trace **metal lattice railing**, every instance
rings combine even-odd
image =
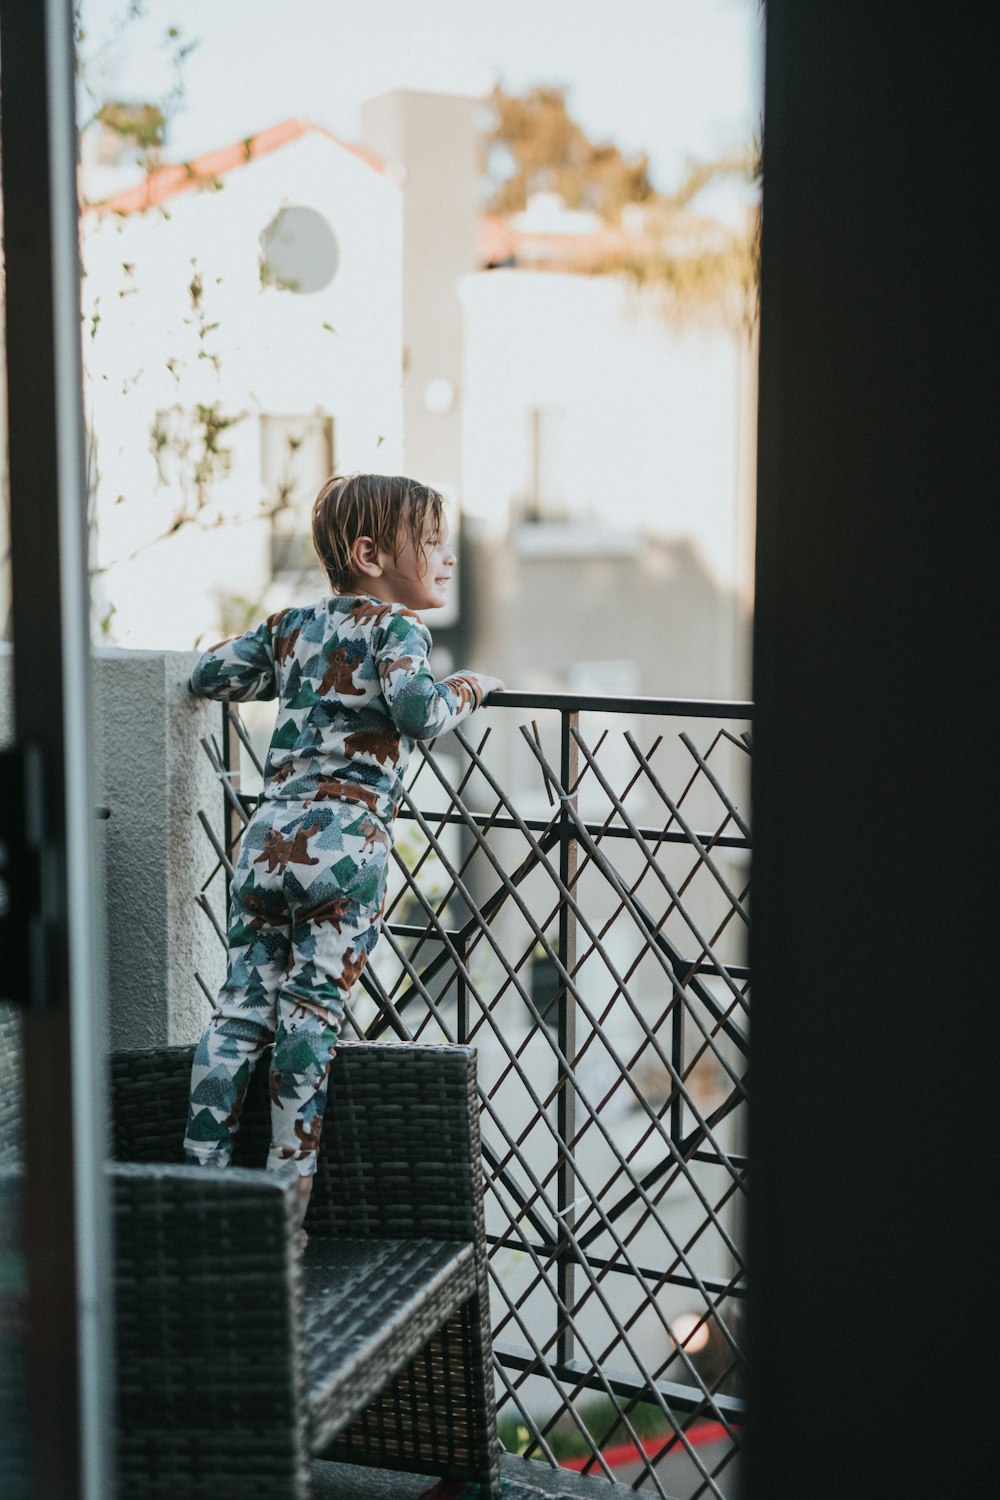
[[[731,1495],[741,1438],[743,1254],[748,986],[746,958],[750,832],[743,812],[749,771],[749,705],[507,693],[460,730],[414,752],[400,815],[382,938],[347,1011],[346,1035],[469,1041],[478,1047],[499,1418],[505,1445],[533,1457],[622,1480],[661,1496]],[[198,899],[222,936],[220,889],[254,800],[245,777],[261,774],[259,754],[237,713],[227,706],[222,739],[204,742],[225,789],[226,827],[223,839],[201,818],[219,856],[215,876]]]

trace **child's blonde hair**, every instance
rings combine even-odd
[[[444,503],[441,495],[430,487],[403,476],[358,473],[333,477],[323,484],[312,509],[312,534],[314,549],[335,593],[349,593],[356,579],[350,550],[359,538],[368,537],[378,551],[391,551],[395,561],[408,535],[419,556],[423,555],[426,541],[436,537],[441,527]]]

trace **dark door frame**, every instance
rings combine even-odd
[[[27,1280],[27,1357],[32,1497],[42,1500],[106,1500],[111,1493],[107,1346],[111,1335],[107,1293],[108,1229],[103,1177],[105,1096],[99,1072],[104,1036],[99,936],[103,915],[96,898],[89,675],[89,618],[81,367],[72,0],[2,0],[0,7],[0,101],[4,224],[15,749],[31,748],[41,768],[42,792],[32,813],[44,816],[44,829],[29,832],[39,879],[35,912],[12,941],[41,934],[28,958],[28,973],[10,998],[24,1007],[23,1049],[25,1164],[22,1231]]]
[[[975,7],[878,0],[767,0],[754,723],[753,1029],[751,1066],[749,1500],[887,1500],[983,1494],[989,1486],[994,1350],[983,1302],[995,1276],[984,1200],[995,1114],[995,1061],[983,1033],[995,1004],[995,846],[986,832],[996,804],[995,757],[985,726],[995,686],[996,566],[987,524],[996,508],[995,239],[984,228],[995,187],[995,53]]]

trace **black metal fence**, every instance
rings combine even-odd
[[[414,752],[400,815],[382,939],[348,1008],[347,1035],[468,1041],[478,1046],[499,1417],[505,1446],[531,1457],[621,1479],[658,1495],[731,1495],[741,1438],[743,1253],[748,985],[746,950],[750,836],[745,812],[750,746],[748,704],[506,693],[462,728]],[[236,711],[226,708],[221,739],[204,742],[225,790],[225,837],[203,820],[220,862],[200,901],[222,937],[222,889],[241,830],[255,800],[248,778],[261,775],[260,756]]]

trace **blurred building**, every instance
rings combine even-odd
[[[97,597],[114,644],[189,647],[207,632],[233,630],[299,592],[313,598],[322,581],[307,545],[308,509],[320,483],[333,469],[399,468],[403,433],[400,380],[402,248],[400,189],[370,152],[340,142],[305,122],[293,120],[183,166],[167,166],[85,214],[84,343],[92,448],[90,456]]]
[[[481,101],[473,97],[398,90],[366,101],[361,110],[364,146],[378,155],[402,191],[403,260],[402,265],[402,331],[403,455],[404,471],[420,477],[457,500],[462,482],[463,426],[463,311],[457,291],[463,278],[477,267],[477,130]]]
[[[681,325],[664,317],[655,294],[594,270],[622,233],[544,193],[506,219],[482,213],[478,142],[483,100],[400,89],[365,104],[362,146],[350,146],[294,120],[184,166],[167,166],[87,214],[87,349],[94,434],[95,547],[108,637],[119,644],[188,646],[323,586],[309,556],[306,509],[321,479],[334,469],[413,473],[448,495],[462,546],[457,618],[433,620],[442,661],[471,655],[515,685],[565,687],[582,660],[603,692],[745,696],[748,678],[754,399],[748,336],[720,320]]]
[[[623,254],[631,235],[593,222],[597,216],[565,209],[554,194],[538,194],[524,214],[481,220],[481,248],[486,269],[462,283],[467,335],[465,504],[470,511],[488,518],[507,516],[516,523],[600,520],[690,541],[720,586],[751,596],[752,558],[754,381],[750,335],[737,319],[694,299],[686,309],[669,311],[656,285],[641,286],[632,278],[595,271]]]
[[[747,530],[753,521],[748,468],[753,396],[746,340],[724,328],[673,329],[659,314],[652,295],[631,289],[615,278],[528,268],[487,270],[465,280],[462,291],[467,317],[467,381],[464,497],[486,558],[476,577],[496,580],[490,597],[479,587],[476,644],[483,650],[493,631],[485,611],[495,611],[504,677],[527,685],[559,690],[571,685],[574,661],[631,662],[617,685],[610,666],[594,671],[603,692],[746,697],[748,681],[751,559]]]

